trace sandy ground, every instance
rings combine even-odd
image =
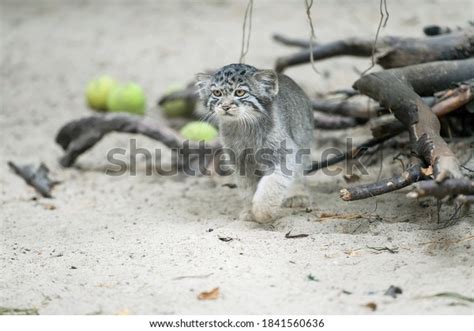
[[[473,212],[451,227],[437,231],[436,203],[406,199],[406,190],[359,202],[345,203],[338,198],[338,190],[346,185],[341,176],[316,175],[310,178],[313,209],[310,213],[300,210],[279,220],[271,228],[238,221],[236,217],[241,207],[235,191],[210,178],[146,176],[142,166],[136,176],[109,176],[104,173],[108,166],[105,155],[113,147],[128,147],[131,136],[114,134],[107,137],[91,151],[79,159],[76,168],[62,169],[57,162],[62,150],[54,142],[55,133],[64,122],[91,114],[84,104],[83,92],[88,80],[102,73],[143,84],[149,98],[149,116],[159,116],[153,104],[169,83],[188,81],[194,73],[238,61],[245,1],[84,1],[64,2],[0,0],[1,49],[0,243],[0,307],[38,308],[40,314],[265,314],[269,313],[306,314],[473,314],[473,304],[451,298],[425,298],[439,292],[454,292],[474,297],[472,237]],[[251,47],[246,61],[259,67],[272,67],[276,56],[292,52],[289,48],[275,44],[270,37],[274,31],[304,37],[309,34],[302,1],[258,1],[255,6]],[[472,17],[472,1],[389,1],[390,20],[383,34],[422,35],[422,26],[429,24],[461,25]],[[373,36],[378,22],[378,1],[316,1],[314,19],[319,42],[346,36]],[[323,75],[316,75],[307,65],[287,71],[310,94],[349,86],[369,63],[368,59],[339,58],[317,64]],[[41,199],[6,167],[7,159],[21,164],[45,162],[51,169],[53,178],[64,181],[54,191],[55,199]],[[333,138],[354,136],[356,140],[369,134],[368,128],[334,133],[316,132],[318,151]],[[387,151],[381,176],[388,176],[400,171],[400,166]],[[220,297],[213,301],[198,301],[197,294],[215,287],[220,287]],[[404,292],[395,299],[383,294],[390,285],[399,286]],[[157,148],[162,147],[147,138],[136,136],[139,147]],[[380,167],[376,162],[362,181],[375,179]],[[367,246],[398,248],[398,253],[372,251]],[[290,229],[294,234],[307,233],[307,238],[284,239]],[[453,208],[446,206],[441,213],[442,219],[448,219]],[[347,216],[323,218],[321,213],[339,213]],[[365,306],[371,302],[377,305],[375,313]],[[234,238],[229,242],[220,241],[218,236]]]

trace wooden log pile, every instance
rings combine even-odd
[[[400,175],[382,179],[374,183],[348,187],[341,190],[340,196],[345,202],[368,198],[416,184],[408,196],[412,198],[433,197],[437,199],[453,198],[466,204],[474,202],[474,182],[462,172],[463,166],[446,141],[446,137],[463,139],[474,135],[474,28],[454,29],[433,26],[425,28],[426,37],[420,38],[387,36],[379,39],[375,44],[375,61],[383,70],[361,76],[351,87],[313,100],[314,126],[316,130],[336,130],[371,124],[373,138],[330,159],[314,162],[308,174],[342,161],[359,158],[363,151],[395,139],[403,132],[407,132],[409,139],[409,163]],[[58,133],[55,141],[65,150],[60,162],[65,167],[71,167],[80,155],[87,151],[110,132],[138,133],[159,141],[169,148],[182,149],[185,139],[176,131],[163,123],[130,115],[110,115],[87,117],[65,124]],[[315,61],[341,56],[369,57],[373,55],[374,43],[371,39],[349,38],[324,44],[317,44],[311,49],[308,40],[294,39],[279,35],[273,35],[276,41],[288,46],[301,48],[296,52],[276,59],[275,70],[281,72],[290,67],[310,63],[311,54]],[[160,98],[158,105],[175,100],[197,103],[196,87],[190,83],[186,89]],[[392,119],[381,124],[372,122],[382,116],[392,116]],[[214,151],[218,151],[220,147],[219,141],[205,144]],[[184,164],[175,164],[180,169]],[[196,144],[193,148],[203,148]]]

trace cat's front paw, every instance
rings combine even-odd
[[[252,213],[254,217],[254,221],[261,224],[266,224],[273,223],[279,216],[279,210],[281,210],[277,207],[273,208],[269,208],[266,206],[262,206],[254,205],[252,208]]]
[[[282,204],[282,207],[287,208],[304,208],[309,207],[310,203],[309,197],[306,195],[301,194],[303,195],[297,195],[289,197],[284,200]]]
[[[250,208],[245,208],[245,209],[241,211],[239,215],[239,219],[240,221],[249,222],[255,222],[255,218],[252,212],[252,209]]]

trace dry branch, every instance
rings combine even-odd
[[[61,165],[68,167],[72,166],[78,157],[91,148],[103,138],[107,134],[113,132],[120,132],[141,134],[155,140],[159,141],[168,147],[181,153],[186,141],[179,133],[172,129],[148,118],[132,115],[122,115],[109,114],[102,116],[92,116],[73,121],[63,126],[60,130],[56,137],[56,142],[65,150],[65,154],[60,160]],[[216,141],[205,145],[189,142],[188,149],[195,152],[206,149],[210,149],[215,152],[220,146]],[[187,155],[183,155],[183,162],[193,161]]]
[[[322,113],[314,112],[314,128],[324,130],[334,130],[350,128],[362,125],[367,123],[368,119],[351,117],[335,115],[329,115]]]
[[[24,179],[26,183],[34,188],[39,193],[44,197],[48,198],[52,198],[51,192],[52,188],[60,182],[51,180],[48,176],[49,170],[45,164],[41,163],[39,167],[35,169],[33,165],[19,166],[9,160],[8,164],[11,169],[19,176]]]
[[[474,204],[474,195],[467,195],[469,196],[463,195],[461,194],[456,197],[456,201],[462,204],[466,204],[470,205]]]
[[[309,48],[310,44],[309,40],[295,38],[291,38],[284,36],[280,34],[275,34],[272,36],[274,40],[284,45],[288,46],[292,46],[304,48]]]
[[[433,166],[435,177],[438,181],[448,177],[462,177],[457,159],[439,134],[440,128],[439,120],[427,105],[421,99],[420,95],[431,95],[438,91],[445,90],[455,83],[470,80],[474,75],[474,59],[442,62],[435,62],[411,66],[405,68],[393,69],[375,73],[365,76],[355,82],[354,87],[362,93],[378,101],[380,105],[391,110],[395,116],[409,130],[410,139],[414,146],[414,150],[429,164]]]
[[[310,173],[348,159],[352,159],[360,156],[362,151],[379,144],[401,133],[406,129],[402,123],[396,120],[376,126],[371,129],[374,138],[367,141],[353,149],[327,160],[313,162],[312,168],[307,172]],[[474,80],[471,80],[454,89],[443,91],[438,99],[438,103],[434,104],[432,108],[433,113],[437,115],[444,115],[457,109],[458,107],[472,99],[474,95],[472,92]],[[424,97],[425,102],[435,102],[434,98],[425,99]],[[408,181],[406,186],[410,184]],[[383,186],[383,183],[378,184]]]
[[[395,176],[387,179],[384,179],[378,182],[365,185],[361,185],[349,188],[345,188],[340,191],[340,197],[345,201],[351,201],[363,199],[398,190],[422,179],[427,177],[423,173],[422,169],[423,163],[417,158],[412,158],[412,165],[400,175]]]
[[[312,100],[312,106],[314,110],[334,115],[338,115],[345,116],[362,119],[367,119],[379,116],[380,114],[384,113],[384,109],[377,104],[373,102],[369,103],[369,99],[365,102],[357,102],[346,100],[324,100],[318,99],[316,100]]]
[[[447,179],[440,183],[434,180],[427,181],[423,181],[416,184],[414,190],[406,195],[411,198],[429,197],[433,197],[439,199],[449,196],[453,196],[462,195],[467,196],[474,195],[474,181],[468,180],[470,179],[461,178],[459,179]]]
[[[360,93],[352,88],[341,88],[343,89],[338,89],[327,92],[326,95],[334,95],[339,94],[344,96],[347,98],[349,98],[360,94]]]
[[[423,97],[424,102],[431,107],[432,112],[437,116],[440,117],[447,115],[447,114],[459,109],[470,101],[474,99],[474,80],[470,80],[455,88],[436,93],[436,97]],[[395,120],[372,127],[371,129],[373,137],[378,137],[383,135],[387,132],[395,131],[400,132],[406,129],[402,123],[396,120]]]
[[[394,68],[435,61],[465,59],[474,56],[474,29],[468,29],[447,34],[443,34],[431,37],[419,38],[385,37],[379,39],[376,45],[376,62],[384,68]],[[369,39],[349,38],[350,39],[341,40],[315,46],[312,50],[303,50],[291,55],[278,58],[275,67],[276,71],[281,72],[291,66],[302,64],[310,62],[310,53],[312,52],[314,60],[321,60],[337,56],[347,56],[368,57],[372,56],[373,40]]]
[[[363,199],[390,192],[400,189],[420,180],[428,178],[422,171],[422,161],[412,156],[411,161],[411,166],[399,176],[395,176],[391,178],[382,180],[373,184],[361,185],[340,190],[340,196],[343,200],[348,201]],[[467,103],[473,96],[472,90],[474,87],[474,80],[470,80],[456,88],[441,92],[436,94],[438,96],[437,103],[433,105],[432,110],[435,115],[439,116],[443,116],[457,109]],[[386,123],[383,125],[372,128],[373,137],[379,137],[384,135],[388,132],[398,133],[403,132],[405,128],[401,122],[396,121]]]
[[[338,163],[345,160],[349,160],[357,158],[363,155],[363,152],[370,148],[378,145],[390,139],[399,134],[399,132],[389,132],[384,136],[370,139],[359,145],[353,148],[331,158],[319,161],[314,161],[310,169],[305,172],[308,174],[330,166]]]
[[[455,110],[460,108],[469,102],[474,99],[474,78],[462,84],[461,83],[459,87],[445,91],[436,94],[437,98],[436,103],[432,106],[432,110],[439,118]]]
[[[425,26],[423,29],[424,34],[428,36],[434,36],[442,34],[448,34],[456,31],[460,31],[464,29],[464,28],[468,28],[474,26],[474,22],[473,21],[469,21],[467,25],[464,27],[456,26],[458,27],[451,27],[445,26],[433,25]]]

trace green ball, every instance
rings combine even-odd
[[[194,108],[194,103],[188,100],[179,99],[177,100],[172,100],[164,103],[161,107],[164,114],[168,117],[187,117],[193,114]],[[166,90],[164,95],[166,96],[172,93],[182,91],[187,88],[182,84],[176,83],[178,84],[173,84],[169,86]]]
[[[95,110],[100,111],[107,111],[107,100],[110,93],[117,85],[117,82],[109,76],[102,76],[98,78],[91,81],[87,86],[85,94],[87,103],[89,107]]]
[[[181,135],[187,139],[194,141],[207,141],[212,140],[217,137],[218,133],[217,129],[213,126],[204,122],[194,121],[185,125],[180,131]]]
[[[143,89],[137,84],[133,83],[129,83],[125,85],[118,86],[111,91],[108,97],[107,102],[107,109],[111,112],[127,112],[135,114],[142,115],[145,113],[146,103],[146,98]]]

